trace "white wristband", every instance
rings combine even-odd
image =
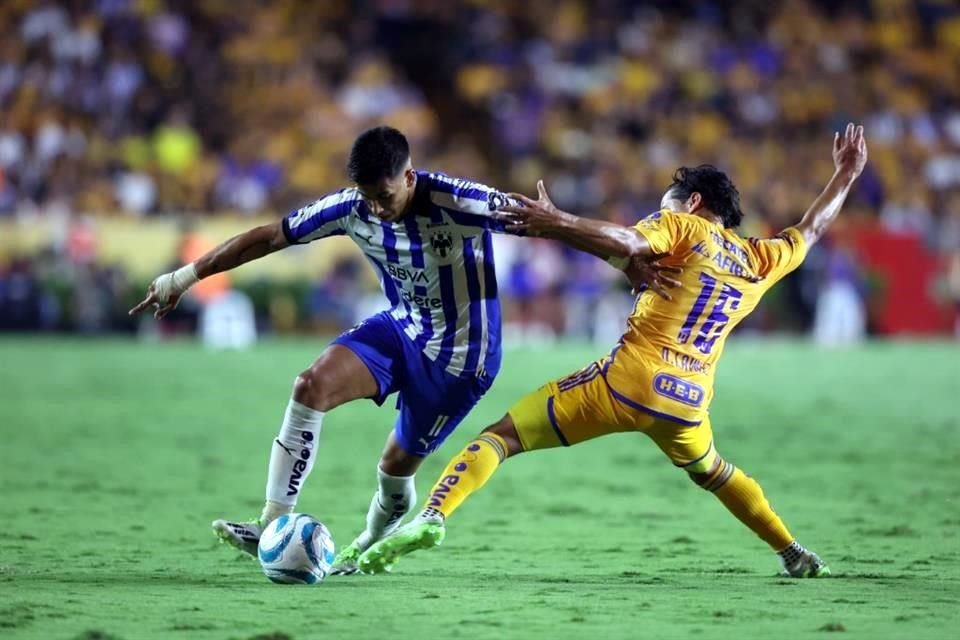
[[[610,256],[606,261],[615,268],[619,270],[623,270],[629,265],[630,261],[630,257],[624,257]]]
[[[176,292],[181,294],[188,289],[199,280],[194,263],[192,262],[173,272],[173,284]]]
[[[199,280],[193,262],[173,272],[161,275],[153,281],[152,286],[159,302],[165,303],[172,297],[181,295],[194,284]]]

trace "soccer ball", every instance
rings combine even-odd
[[[263,530],[258,547],[258,557],[265,575],[273,582],[289,584],[316,584],[322,581],[329,572],[335,556],[334,542],[328,529],[321,523],[310,515],[298,513],[284,514],[273,521]]]

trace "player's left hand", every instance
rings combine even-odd
[[[496,219],[507,222],[505,229],[512,232],[519,232],[531,237],[549,237],[563,218],[569,215],[556,207],[546,191],[543,181],[539,180],[537,184],[538,192],[538,199],[534,200],[522,194],[516,193],[507,194],[512,201],[520,203],[520,205],[508,204],[500,207],[495,214]]]
[[[835,133],[832,153],[836,171],[845,175],[852,179],[858,178],[861,174],[868,159],[868,155],[863,126],[848,123],[843,134]]]
[[[661,264],[658,260],[668,256],[664,254],[655,257],[651,262],[640,258],[633,258],[624,271],[632,287],[632,293],[638,294],[647,289],[651,290],[666,300],[673,300],[667,288],[679,287],[681,283],[674,277],[682,273],[682,269],[676,266]]]

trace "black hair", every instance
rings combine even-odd
[[[354,142],[350,154],[347,169],[349,178],[359,185],[373,184],[385,178],[394,178],[402,172],[410,156],[408,141],[400,131],[387,126],[380,126],[368,130],[359,135]]]
[[[737,188],[725,173],[714,166],[705,164],[694,167],[680,167],[675,173],[669,190],[675,199],[686,200],[694,192],[700,193],[706,208],[721,217],[725,228],[734,228],[740,225],[743,218],[743,213],[740,207],[740,195]]]

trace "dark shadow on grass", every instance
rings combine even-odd
[[[541,585],[558,590],[567,590],[574,587],[588,585],[595,587],[609,587],[613,589],[622,588],[625,584],[636,585],[642,584],[663,585],[672,581],[664,576],[631,571],[623,571],[618,573],[602,574],[593,573],[587,574],[512,574],[507,579],[502,573],[492,574],[475,574],[471,576],[471,581],[477,584],[495,584],[499,582],[507,581],[511,584]],[[411,573],[403,575],[416,581],[418,587],[428,589],[427,585],[437,581],[443,586],[450,581],[463,582],[463,573],[443,571],[432,571],[428,573]]]
[[[116,573],[103,573],[85,572],[73,574],[67,573],[18,575],[10,582],[14,584],[45,583],[80,586],[101,587],[115,586],[119,585],[142,588],[154,586],[187,587],[226,587],[235,588],[239,585],[235,579],[206,577],[188,574]]]
[[[877,584],[892,583],[906,583],[911,582],[916,583],[917,588],[927,585],[940,589],[946,583],[953,585],[960,584],[960,579],[941,575],[925,575],[900,573],[896,574],[866,573],[839,573],[830,577],[826,581],[843,580],[855,581],[856,580],[873,582]],[[945,600],[945,602],[958,603],[960,600]]]
[[[260,594],[263,589],[279,590],[302,595],[307,592],[321,603],[323,591],[350,589],[379,589],[391,581],[391,577],[355,576],[330,576],[320,585],[308,588],[300,585],[284,585],[271,583],[259,573],[240,576],[234,575],[204,576],[186,573],[134,573],[109,573],[81,572],[83,573],[29,574],[12,577],[7,584],[57,585],[97,589],[121,586],[132,590],[156,588],[171,589],[184,589],[190,587],[199,589],[228,590],[235,594],[242,593]],[[443,578],[462,579],[462,575],[451,575]],[[404,577],[420,579],[415,573]],[[404,589],[410,586],[408,582],[402,580]]]
[[[110,573],[79,572],[73,573],[29,574],[13,576],[8,584],[36,584],[99,588],[122,586],[134,589],[164,588],[181,589],[186,587],[259,592],[262,588],[279,589],[299,589],[302,593],[302,587],[271,584],[258,574],[239,577],[235,575],[203,576],[195,574],[167,572],[163,573],[149,572]],[[604,574],[595,573],[576,575],[551,573],[514,574],[509,577],[510,584],[542,585],[551,589],[563,590],[584,585],[617,589],[627,585],[647,585],[659,587],[675,587],[692,579],[690,575],[673,572],[646,572],[625,570],[619,572]],[[323,590],[400,588],[407,589],[413,586],[428,593],[435,593],[451,581],[463,582],[462,572],[433,570],[425,573],[417,571],[386,576],[358,576],[330,577],[321,585],[309,591],[316,596],[322,596]],[[700,574],[697,579],[705,584],[716,581],[782,585],[793,586],[811,582],[851,581],[900,582],[943,580],[939,578],[907,574],[861,573],[840,573],[826,579],[812,581],[787,579],[777,576],[721,567],[717,571]],[[504,579],[503,573],[478,574],[471,576],[471,582],[492,584]]]

